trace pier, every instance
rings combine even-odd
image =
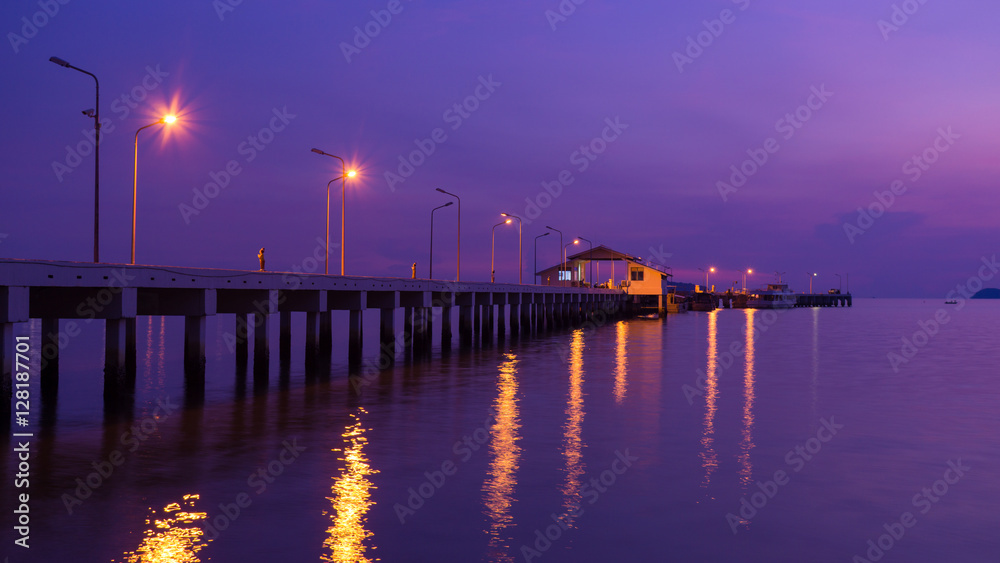
[[[458,345],[468,346],[566,327],[577,326],[595,315],[620,315],[629,310],[628,296],[618,289],[604,289],[313,274],[5,259],[0,261],[0,358],[3,408],[9,416],[15,361],[14,324],[41,319],[42,342],[33,344],[32,358],[41,357],[41,383],[43,399],[57,391],[60,340],[77,335],[83,321],[104,320],[105,401],[135,389],[136,316],[184,316],[185,385],[195,394],[204,389],[206,317],[219,314],[235,314],[231,339],[238,363],[248,363],[250,336],[252,332],[254,365],[266,367],[270,346],[267,327],[276,315],[280,326],[278,347],[283,359],[291,353],[292,312],[305,313],[306,359],[332,355],[331,311],[347,311],[349,338],[345,353],[351,373],[360,368],[366,344],[363,340],[362,312],[370,308],[380,310],[379,363],[392,365],[398,353],[421,355],[430,347],[434,319],[439,319],[442,347],[451,347],[453,340],[452,309],[458,307]],[[403,327],[396,326],[396,311],[402,309]]]

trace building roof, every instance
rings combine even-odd
[[[655,270],[666,276],[674,276],[667,271],[667,267],[663,265],[650,263],[643,260],[643,258],[632,255],[611,249],[603,245],[599,245],[592,249],[588,248],[567,257],[567,266],[576,263],[584,263],[606,261],[626,261]],[[558,268],[561,264],[555,264],[535,273],[540,276],[542,273],[552,269]]]

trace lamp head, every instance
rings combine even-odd
[[[748,269],[747,272],[747,274],[752,274],[753,272],[753,270],[752,269]]]
[[[712,273],[714,273],[716,268],[712,267],[708,270]]]
[[[355,170],[351,170],[347,172],[347,176],[352,178],[356,176],[357,175],[357,171]]]
[[[53,56],[49,58],[50,61],[60,66],[69,68],[70,64],[70,63],[57,57]]]
[[[326,153],[320,149],[314,148],[310,151],[321,155],[325,155]]]
[[[96,116],[96,112],[95,109],[91,108],[90,109],[84,110],[81,112],[86,116],[92,118]]]
[[[507,224],[513,223],[512,222],[512,220],[510,219],[506,219],[504,223]]]
[[[441,207],[444,207],[450,206],[454,203],[449,201],[450,202],[448,202]]]
[[[160,121],[166,124],[172,124],[176,122],[178,118],[174,115],[165,115]]]

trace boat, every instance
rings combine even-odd
[[[696,292],[689,296],[686,302],[690,311],[708,312],[716,309],[718,304],[718,299],[714,294],[705,292]]]
[[[786,309],[795,307],[797,303],[798,299],[796,294],[788,290],[788,285],[783,283],[777,283],[773,284],[768,284],[767,289],[757,291],[750,295],[747,304],[747,308],[764,309]]]

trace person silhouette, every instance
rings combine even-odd
[[[264,256],[265,248],[263,247],[259,250],[258,257],[260,265],[260,271],[265,271],[265,258]]]

